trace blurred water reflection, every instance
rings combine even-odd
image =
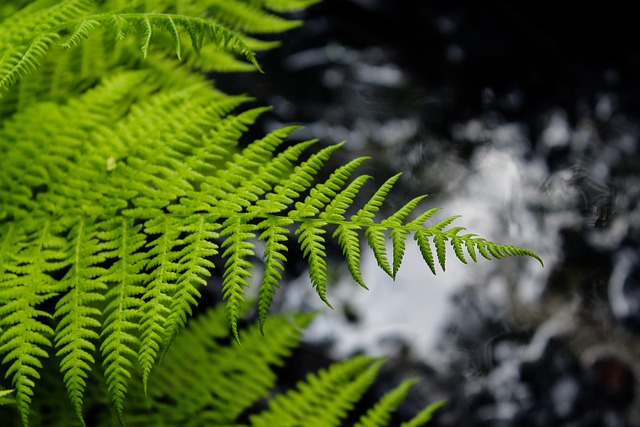
[[[328,144],[347,140],[347,156],[372,155],[370,171],[379,182],[401,170],[404,175],[390,202],[398,206],[418,194],[430,193],[427,204],[444,208],[441,215],[461,214],[460,225],[489,239],[531,248],[545,259],[544,269],[530,259],[513,259],[464,265],[452,260],[446,271],[432,276],[417,249],[409,245],[395,284],[380,271],[368,250],[363,256],[363,276],[371,290],[364,291],[341,273],[328,295],[336,311],[326,309],[306,284],[289,284],[280,310],[319,308],[322,312],[309,330],[308,340],[330,342],[329,353],[338,358],[361,351],[395,357],[397,370],[418,361],[436,369],[424,375],[435,385],[416,398],[450,400],[434,425],[505,426],[640,426],[640,176],[638,104],[637,63],[629,41],[621,37],[624,19],[604,31],[602,38],[558,36],[559,15],[534,14],[531,5],[510,6],[499,0],[483,6],[472,2],[326,1],[303,16],[308,24],[278,53],[266,58],[269,100],[276,108],[267,129],[297,120],[307,127],[295,135],[301,139],[319,138]],[[589,22],[606,24],[612,16],[598,16],[592,13],[572,30],[582,33]]]

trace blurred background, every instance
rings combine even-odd
[[[400,410],[398,422],[431,401],[448,400],[430,426],[640,426],[640,116],[640,38],[631,4],[613,1],[562,6],[558,2],[536,1],[325,0],[299,15],[306,25],[288,34],[280,48],[260,57],[265,73],[214,77],[226,92],[248,92],[275,109],[261,122],[262,132],[293,122],[306,125],[293,136],[302,140],[318,138],[325,144],[348,141],[337,164],[358,156],[372,156],[363,172],[375,176],[378,185],[399,171],[404,173],[387,206],[396,209],[418,194],[429,194],[424,207],[442,207],[442,216],[463,215],[456,223],[488,239],[529,248],[545,259],[544,268],[532,259],[518,258],[464,265],[451,256],[446,271],[433,276],[410,241],[397,281],[393,282],[376,266],[368,249],[363,250],[362,268],[369,292],[350,280],[335,246],[335,266],[328,297],[335,309],[324,306],[309,285],[301,255],[290,260],[286,290],[280,292],[273,310],[320,310],[300,350],[282,376],[283,385],[336,359],[359,353],[388,357],[382,376],[368,397],[374,399],[406,377],[419,376],[422,380]]]

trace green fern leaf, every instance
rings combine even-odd
[[[346,361],[337,363],[326,369],[321,370],[316,374],[309,375],[304,383],[300,383],[297,389],[275,397],[269,404],[268,409],[255,416],[250,416],[250,426],[255,427],[264,427],[277,425],[283,427],[305,426],[312,427],[335,427],[359,399],[373,381],[380,367],[381,362],[364,357],[356,357]]]
[[[175,285],[180,267],[177,261],[181,252],[175,248],[179,243],[179,236],[178,223],[172,216],[163,215],[149,221],[145,225],[145,234],[159,236],[146,245],[151,248],[148,253],[150,257],[146,268],[150,270],[148,282],[145,292],[142,298],[144,302],[141,308],[142,314],[140,322],[141,332],[138,356],[138,362],[142,371],[143,387],[146,396],[148,379],[164,341],[165,327],[169,314]]]
[[[217,2],[211,9],[212,13],[222,22],[228,27],[248,33],[277,33],[290,30],[301,25],[301,21],[296,21],[288,20],[266,12],[247,3],[235,0],[227,0],[223,2]]]
[[[277,315],[270,317],[272,327],[263,335],[258,326],[253,325],[242,330],[243,340],[241,349],[237,344],[229,345],[230,331],[225,319],[223,306],[219,305],[194,318],[176,339],[172,348],[154,371],[149,380],[149,391],[155,412],[149,413],[147,408],[139,404],[144,423],[153,424],[153,420],[174,425],[186,425],[194,421],[193,414],[197,414],[200,421],[208,425],[237,425],[239,417],[260,399],[268,397],[270,389],[274,388],[277,378],[272,368],[281,365],[301,339],[302,331],[312,319],[313,314]]]
[[[319,2],[321,0],[254,0],[253,2],[254,4],[263,5],[267,9],[277,12],[293,12],[297,11],[302,10],[310,6]]]
[[[4,21],[0,31],[0,98],[5,90],[36,69],[50,48],[59,38],[58,29],[73,20],[93,9],[93,2],[89,0],[68,0],[51,5],[46,2],[41,2],[30,8],[26,7],[20,12],[13,15],[11,19]]]
[[[404,400],[410,390],[418,381],[414,379],[402,381],[401,384],[385,394],[377,403],[362,416],[354,426],[355,427],[387,427],[392,414]]]
[[[336,223],[344,223],[347,210],[353,205],[354,201],[363,185],[372,177],[368,175],[360,175],[353,180],[347,187],[338,194],[334,196],[329,204],[324,211],[320,214],[320,218]]]
[[[390,265],[387,254],[386,239],[385,231],[388,229],[380,225],[369,225],[366,230],[365,233],[369,246],[372,250],[375,258],[378,265],[385,273],[391,277],[395,277]]]
[[[432,418],[434,413],[445,405],[445,401],[440,401],[431,404],[418,413],[415,417],[408,421],[401,424],[400,427],[419,427],[423,426],[429,422]]]
[[[9,87],[13,85],[23,77],[37,68],[40,62],[51,46],[58,38],[57,34],[48,33],[41,35],[24,48],[23,50],[15,51],[5,55],[0,61],[0,94]]]
[[[146,244],[140,225],[134,225],[132,220],[117,219],[105,224],[105,230],[101,234],[106,248],[105,257],[116,259],[103,278],[110,286],[105,296],[107,304],[103,311],[104,320],[101,336],[103,340],[100,349],[103,356],[103,364],[107,386],[119,419],[123,422],[123,412],[128,379],[134,366],[132,360],[136,357],[139,344],[139,326],[140,308],[142,304],[141,296],[144,291],[145,276],[142,272],[147,262],[147,253],[137,251]]]
[[[402,226],[405,219],[418,205],[426,196],[420,196],[413,199],[389,217],[381,222],[381,225],[390,229],[390,237],[392,242],[393,252],[393,266],[392,277],[395,278],[400,267],[404,255],[406,238],[410,230]]]
[[[283,142],[288,135],[299,127],[292,126],[270,132],[265,138],[255,141],[240,154],[233,157],[233,164],[228,167],[224,174],[218,175],[221,183],[237,185],[235,190],[219,196],[232,205],[246,209],[253,214],[259,214],[254,210],[249,210],[264,194],[272,190],[293,168],[290,162],[283,156],[272,157],[274,152]]]
[[[71,34],[67,36],[65,40],[59,43],[59,46],[66,48],[72,48],[78,46],[86,40],[87,40],[92,32],[97,29],[100,24],[99,22],[91,20],[82,20],[72,29]]]
[[[436,213],[442,209],[440,208],[431,208],[421,214],[413,220],[407,224],[408,226],[409,227],[413,229],[418,228],[418,229],[423,228],[424,223]]]
[[[254,249],[255,245],[249,241],[255,237],[252,225],[242,223],[239,216],[232,216],[224,222],[220,237],[226,237],[221,246],[224,250],[222,255],[225,260],[225,269],[222,288],[225,305],[225,313],[231,328],[233,337],[239,342],[238,329],[237,323],[240,315],[240,309],[244,301],[244,288],[250,286],[246,279],[253,277],[249,270],[254,266],[246,259],[255,255]]]
[[[337,237],[338,241],[346,260],[348,270],[355,281],[361,286],[366,289],[368,289],[362,277],[360,266],[360,241],[358,232],[361,228],[359,225],[340,224],[336,229],[332,237]]]
[[[308,260],[309,268],[309,274],[314,288],[321,299],[328,307],[333,308],[326,297],[327,273],[327,267],[325,247],[325,240],[323,236],[326,232],[325,228],[328,223],[321,221],[302,222],[295,232],[302,249],[304,257]]]
[[[300,197],[301,193],[312,187],[314,177],[320,170],[328,160],[333,153],[343,145],[342,143],[320,149],[320,151],[310,156],[306,161],[295,167],[294,171],[286,180],[282,181],[280,185],[275,188],[276,195],[275,200],[287,206],[293,203],[296,198]],[[296,218],[299,216],[302,218],[315,215],[307,209],[301,211],[303,204],[298,202],[296,209],[289,212],[289,217]],[[314,197],[309,197],[308,201],[314,200]],[[314,193],[318,195],[318,190]]]
[[[146,58],[148,54],[152,36],[153,32],[153,28],[148,16],[142,16],[141,19],[137,20],[137,24],[142,28],[142,40],[140,48],[142,52],[144,57]]]
[[[296,208],[290,212],[290,216],[301,218],[317,216],[323,208],[331,202],[351,175],[367,158],[365,157],[360,157],[336,169],[324,183],[318,184],[311,189],[310,193],[303,202],[296,203]]]
[[[49,338],[54,335],[53,329],[42,318],[50,318],[51,314],[39,308],[41,304],[55,296],[55,281],[46,273],[60,269],[65,263],[64,241],[52,235],[52,223],[45,220],[42,224],[32,223],[30,230],[16,230],[12,227],[5,229],[2,244],[2,256],[10,259],[1,268],[12,273],[0,275],[4,281],[0,282],[0,324],[2,331],[0,338],[0,355],[4,355],[2,364],[9,365],[5,372],[5,378],[11,378],[12,386],[15,390],[15,401],[24,426],[28,426],[28,415],[36,379],[40,378],[41,360],[49,355],[45,348],[52,346]],[[41,224],[42,228],[33,229]]]
[[[345,220],[345,215],[348,208],[353,204],[356,197],[361,188],[371,177],[366,175],[361,175],[354,179],[345,189],[335,196],[324,212],[321,213],[320,218],[339,224],[334,232],[332,237],[337,238],[340,246],[345,257],[350,274],[359,285],[367,289],[361,274],[360,267],[360,242],[358,232],[361,228],[359,225],[348,224]]]
[[[373,223],[376,212],[378,212],[392,188],[400,177],[402,174],[397,174],[386,180],[384,184],[378,188],[374,195],[369,200],[351,219],[352,222],[369,224]]]
[[[69,233],[69,260],[70,269],[60,283],[59,291],[64,293],[57,304],[54,317],[59,319],[55,332],[56,356],[62,356],[60,367],[66,387],[77,417],[82,422],[82,405],[87,375],[95,361],[92,354],[95,350],[95,342],[99,336],[96,330],[102,326],[99,320],[101,312],[94,304],[104,299],[102,292],[107,287],[100,278],[104,273],[104,268],[97,266],[106,258],[100,253],[101,248],[96,235],[95,226],[82,219]]]
[[[437,231],[434,237],[434,242],[439,263],[443,271],[445,271],[446,253],[446,244],[447,236],[444,234],[443,229],[452,223],[456,219],[460,216],[453,216],[446,219],[431,227],[429,227]]]
[[[301,185],[300,169],[294,169],[294,164],[306,149],[317,141],[312,140],[296,144],[286,149],[280,154],[269,164],[265,168],[261,175],[265,176],[275,187],[261,199],[257,201],[254,205],[248,207],[247,211],[257,216],[268,214],[276,214],[280,212],[285,211],[295,198],[299,197],[300,193],[291,188],[292,185],[301,192],[306,188]]]
[[[420,250],[422,256],[425,261],[433,274],[436,274],[434,258],[429,239],[429,234],[424,231],[416,231],[414,234],[414,238],[416,241]]]
[[[11,390],[0,390],[0,406],[4,405],[13,404],[15,403],[13,399],[10,397],[13,392],[14,394],[14,390],[10,389]]]
[[[285,270],[284,264],[287,259],[285,254],[287,247],[282,243],[288,241],[289,227],[293,224],[293,220],[285,218],[270,217],[259,223],[257,229],[264,229],[258,240],[265,241],[265,248],[263,256],[265,264],[263,278],[259,288],[258,303],[258,319],[261,333],[263,330],[276,288],[279,288],[282,277],[280,272]]]
[[[249,333],[264,332],[264,322],[286,267],[288,240],[296,239],[308,263],[311,284],[328,305],[328,232],[338,241],[353,279],[364,287],[360,266],[362,233],[383,271],[396,278],[411,232],[433,273],[436,260],[444,270],[447,244],[452,246],[457,258],[466,263],[464,248],[475,262],[477,253],[488,260],[519,255],[541,258],[526,249],[490,242],[472,234],[461,235],[462,227],[449,228],[454,216],[431,226],[424,224],[438,209],[430,209],[409,220],[422,198],[415,198],[383,220],[376,218],[400,175],[389,178],[357,212],[354,205],[369,178],[355,173],[366,158],[358,158],[327,172],[328,178],[315,182],[341,143],[308,153],[315,140],[289,144],[285,142],[299,126],[284,126],[245,146],[251,127],[269,107],[235,111],[251,97],[229,96],[215,89],[201,72],[225,64],[231,69],[256,68],[255,51],[272,47],[278,42],[252,36],[295,27],[300,22],[275,16],[274,12],[305,7],[312,0],[146,1],[37,0],[5,20],[0,28],[0,115],[4,118],[0,131],[0,356],[22,421],[26,426],[33,398],[50,383],[36,384],[52,351],[59,357],[59,369],[70,403],[65,410],[80,422],[92,380],[103,375],[117,416],[123,421],[125,397],[133,391],[153,395],[153,374],[199,302],[200,292],[217,266],[220,272],[230,335],[238,340],[240,315],[246,310],[245,289],[251,283],[257,242],[264,243],[264,272],[257,297],[259,327]],[[240,384],[252,396],[264,393],[272,375],[265,372],[255,386],[219,369],[210,380],[230,397]],[[214,425],[234,422],[230,412],[221,414],[198,403],[191,413],[206,413]],[[323,422],[320,412],[307,416],[305,423],[334,423],[348,410],[335,403],[336,410]],[[345,387],[360,391],[370,378],[365,368]],[[240,405],[220,398],[221,405],[247,409],[248,399]],[[0,14],[17,10],[22,0],[0,8]],[[257,361],[249,358],[233,368],[242,371]],[[195,387],[194,392],[211,397],[211,389]],[[98,342],[102,369],[94,369]],[[225,265],[215,266],[212,259],[221,255]],[[206,358],[210,352],[200,349],[197,357]],[[141,384],[131,378],[135,372],[141,375]]]
[[[208,259],[218,253],[218,245],[213,241],[219,237],[217,231],[220,227],[212,218],[205,215],[193,215],[184,219],[180,226],[179,230],[187,235],[179,242],[185,246],[180,253],[179,264],[179,273],[170,307],[170,312],[165,323],[164,345],[165,349],[169,347],[182,327],[187,323],[188,316],[192,314],[192,306],[196,306],[200,295],[198,288],[208,284],[204,278],[211,275],[210,271],[216,266]]]

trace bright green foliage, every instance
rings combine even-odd
[[[256,323],[242,329],[242,347],[234,341],[223,314],[223,306],[218,306],[193,319],[175,340],[174,344],[149,378],[147,394],[138,371],[131,383],[122,415],[128,426],[181,427],[185,426],[276,427],[294,426],[333,427],[343,426],[347,416],[354,417],[355,405],[375,379],[382,362],[377,359],[357,357],[318,370],[299,383],[295,389],[273,396],[278,381],[274,369],[285,367],[288,358],[299,343],[303,330],[313,318],[313,314],[277,315],[270,317],[270,330],[264,335]],[[73,415],[72,405],[59,400],[62,384],[53,382],[36,397],[33,404],[38,413],[52,400],[60,403],[51,409],[53,413],[35,419],[32,423],[35,427],[73,427],[81,425],[81,420]],[[359,418],[358,427],[389,426],[392,415],[417,381],[410,378],[391,391]],[[101,389],[94,387],[100,379],[95,374],[88,376],[87,400],[94,411],[99,410],[93,421],[95,427],[117,426],[116,416],[110,417],[106,401],[100,398]],[[413,419],[406,421],[412,426],[422,426],[428,421],[421,410]],[[0,417],[11,424],[16,415],[0,407]],[[0,404],[4,395],[10,396],[11,391],[1,391]],[[424,408],[433,412],[434,404]],[[269,407],[264,408],[264,401],[270,401]]]
[[[257,325],[244,329],[242,346],[230,340],[231,336],[221,308],[210,310],[193,320],[179,336],[149,380],[148,400],[140,395],[128,397],[127,402],[135,402],[129,411],[128,424],[135,425],[205,426],[212,425],[237,425],[239,417],[260,399],[267,398],[277,379],[273,369],[282,365],[299,341],[302,331],[312,318],[311,314],[272,316],[273,326],[266,335],[262,334]],[[140,393],[139,382],[132,388],[132,393]]]
[[[251,97],[227,95],[214,87],[201,73],[258,70],[257,53],[278,44],[258,37],[291,29],[301,24],[279,14],[311,5],[310,0],[38,0],[33,2],[6,0],[0,8],[0,360],[3,373],[2,398],[12,397],[24,426],[29,423],[32,402],[48,372],[43,364],[56,362],[75,417],[82,421],[90,378],[101,376],[117,418],[123,420],[133,377],[140,372],[143,392],[153,395],[153,370],[187,323],[214,271],[221,277],[226,316],[234,340],[239,341],[239,320],[247,288],[255,285],[256,259],[263,258],[257,301],[259,322],[262,329],[287,260],[287,241],[296,239],[308,263],[312,286],[328,305],[327,239],[337,239],[354,280],[366,288],[360,269],[360,239],[365,236],[382,270],[395,278],[410,235],[415,239],[430,269],[436,273],[436,261],[444,271],[447,244],[462,263],[470,259],[524,255],[539,258],[529,250],[491,242],[450,225],[454,216],[433,225],[424,225],[437,209],[415,214],[422,197],[416,198],[384,220],[375,218],[400,176],[390,177],[358,211],[355,199],[370,178],[356,172],[366,158],[358,158],[334,170],[323,182],[315,181],[340,145],[314,148],[315,141],[291,143],[286,140],[298,126],[284,126],[247,145],[241,139],[266,108],[240,109]],[[353,376],[354,382],[334,405],[330,421],[339,418],[373,376],[377,367],[364,359],[326,373],[316,381]],[[389,239],[393,247],[390,262],[386,247]]]
[[[412,387],[416,384],[417,380],[413,379],[409,379],[404,381],[394,389],[386,393],[353,427],[382,427],[387,426],[392,414],[404,400]],[[444,402],[436,402],[426,407],[413,418],[403,423],[400,427],[416,427],[425,424],[430,420],[433,413],[438,409],[443,406]]]

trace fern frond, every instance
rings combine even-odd
[[[445,270],[446,254],[446,245],[448,241],[457,257],[463,263],[467,263],[463,249],[463,244],[474,263],[478,261],[477,252],[487,260],[500,259],[506,256],[527,256],[535,259],[543,265],[542,259],[532,251],[514,246],[491,242],[472,233],[460,236],[459,233],[465,229],[461,227],[446,229],[458,216],[452,216],[432,226],[414,231],[414,237],[420,249],[422,255],[434,275],[436,274],[435,261],[431,245],[430,236],[436,249],[436,256],[439,264],[443,271]]]
[[[391,415],[398,407],[406,397],[409,391],[418,381],[414,379],[404,381],[398,386],[388,392],[371,408],[358,420],[354,427],[384,427],[388,426]]]
[[[287,31],[300,26],[302,22],[285,19],[275,15],[266,12],[260,8],[255,7],[245,2],[234,0],[226,0],[223,2],[218,2],[211,7],[211,13],[228,27],[248,33],[277,33]]]
[[[360,210],[356,214],[351,217],[351,222],[358,223],[372,224],[376,214],[379,210],[394,185],[401,176],[401,174],[397,174],[386,180],[379,188],[378,188],[374,194]]]
[[[184,28],[191,38],[191,45],[196,52],[200,49],[206,37],[220,49],[227,50],[243,57],[260,70],[254,51],[249,47],[237,33],[215,23],[202,18],[174,14],[152,13],[111,13],[89,15],[82,20],[88,20],[109,26],[116,37],[120,39],[126,37],[127,32],[131,30],[142,33],[140,48],[144,56],[148,55],[154,28],[168,30],[174,44],[173,47],[179,57],[182,51],[182,43],[177,26]]]
[[[323,208],[331,202],[351,175],[367,158],[362,157],[353,160],[346,164],[336,169],[325,182],[317,184],[311,189],[310,193],[303,202],[296,203],[296,208],[289,213],[289,217],[294,217],[301,218],[317,216]]]
[[[388,259],[386,243],[387,241],[385,233],[388,230],[384,227],[379,225],[369,225],[366,229],[365,234],[369,246],[372,250],[378,266],[388,275],[393,278],[394,274],[391,267]]]
[[[99,27],[100,23],[96,21],[87,19],[88,20],[83,20],[76,24],[72,29],[70,33],[64,40],[59,43],[60,46],[66,48],[72,48],[78,46],[90,37],[91,33]]]
[[[420,196],[413,199],[393,214],[381,222],[381,225],[391,229],[390,236],[392,242],[393,252],[393,264],[392,277],[395,278],[404,256],[406,236],[410,233],[407,228],[402,227],[403,222],[407,216],[411,213],[426,196]]]
[[[312,285],[323,302],[332,308],[326,296],[327,277],[327,267],[325,245],[325,240],[323,236],[326,232],[327,223],[323,221],[302,222],[295,232],[298,237],[298,241],[301,246],[304,257],[308,260],[309,270]]]
[[[115,260],[102,279],[109,285],[105,297],[107,304],[103,311],[103,326],[101,334],[102,342],[100,349],[103,356],[103,364],[106,382],[118,418],[122,421],[127,384],[133,368],[133,360],[137,355],[140,342],[138,335],[139,329],[140,308],[142,304],[143,284],[146,278],[142,272],[148,262],[146,253],[138,251],[145,245],[145,238],[141,231],[141,225],[134,225],[132,220],[117,219],[105,224],[105,230],[100,233],[106,249],[105,256]]]
[[[60,367],[66,387],[77,417],[83,424],[82,407],[87,375],[95,361],[92,354],[95,350],[95,342],[99,336],[95,329],[101,328],[100,311],[95,304],[103,301],[106,285],[101,278],[105,271],[100,265],[106,258],[100,253],[101,247],[97,238],[95,226],[82,218],[79,223],[69,232],[68,262],[71,268],[60,282],[59,291],[64,294],[57,303],[54,318],[59,319],[55,332],[56,356],[61,356]]]
[[[222,224],[223,228],[219,236],[225,238],[221,246],[224,250],[222,255],[225,260],[225,269],[223,277],[222,291],[225,302],[225,313],[231,328],[233,337],[239,342],[237,323],[239,318],[241,305],[244,301],[244,288],[250,286],[246,279],[253,277],[249,270],[254,266],[246,259],[255,255],[254,249],[255,245],[249,241],[254,238],[253,226],[242,222],[238,216],[231,216]]]
[[[9,390],[0,390],[0,406],[4,405],[13,404],[14,400],[10,397],[9,396],[15,391],[11,389]]]
[[[362,277],[360,266],[360,240],[358,232],[362,228],[358,225],[340,224],[336,229],[332,237],[337,237],[340,246],[345,257],[348,269],[353,279],[361,286],[366,289],[368,289]]]
[[[237,425],[239,416],[253,405],[259,399],[267,397],[277,378],[273,370],[275,366],[281,366],[301,339],[302,331],[312,319],[313,314],[277,315],[270,318],[273,328],[263,335],[256,324],[242,330],[243,338],[242,349],[237,344],[229,345],[230,331],[225,319],[224,306],[220,305],[194,318],[176,339],[171,349],[149,378],[149,394],[152,404],[152,413],[139,402],[136,409],[144,414],[143,422],[154,424],[152,420],[173,425]],[[135,421],[135,414],[131,415],[130,420]]]
[[[94,6],[91,0],[66,0],[50,6],[45,2],[37,2],[30,7],[26,7],[20,12],[15,14],[0,27],[0,98],[4,91],[26,75],[35,70],[52,45],[59,39],[58,28],[92,10]]]
[[[48,33],[39,36],[21,50],[6,53],[0,60],[0,94],[9,87],[13,85],[23,77],[37,68],[40,62],[51,46],[58,38],[57,34],[52,33]]]
[[[445,405],[445,401],[439,401],[431,404],[419,412],[415,417],[408,421],[401,424],[400,427],[419,427],[423,426],[427,423],[432,419],[434,413],[439,409]]]
[[[418,231],[414,233],[414,238],[416,241],[420,250],[422,256],[424,260],[427,264],[431,271],[435,275],[436,273],[435,264],[428,233],[422,231]]]
[[[334,222],[341,222],[345,221],[345,215],[348,209],[353,205],[354,201],[363,185],[372,177],[368,175],[359,175],[349,185],[338,194],[332,197],[331,201],[326,208],[320,215],[320,219],[325,219]]]
[[[284,263],[287,259],[285,254],[287,247],[282,243],[288,241],[289,227],[293,224],[293,220],[286,218],[270,217],[258,224],[258,229],[264,230],[258,239],[265,242],[265,248],[263,256],[264,262],[264,271],[262,281],[259,288],[258,305],[258,318],[260,329],[263,332],[269,309],[271,305],[276,288],[279,288],[282,277],[281,272],[285,270]]]
[[[320,171],[331,155],[341,147],[344,143],[322,148],[319,152],[315,153],[294,169],[293,173],[285,181],[281,182],[281,188],[292,191],[284,191],[290,196],[282,200],[290,204],[304,192],[313,185],[314,176]],[[290,218],[298,216],[305,217],[310,215],[306,212],[302,212],[297,209],[289,213]],[[314,200],[312,198],[307,200]]]
[[[268,181],[269,177],[255,171],[261,172],[266,163],[271,160],[272,154],[281,143],[283,138],[273,137],[256,141],[238,154],[231,154],[224,168],[217,169],[214,175],[205,178],[201,188],[205,192],[214,197],[215,202],[211,202],[211,210],[226,212],[224,216],[231,212],[239,212],[253,203],[263,194],[272,188]],[[254,109],[239,115],[233,120],[229,122],[223,121],[226,126],[222,129],[216,129],[216,140],[221,136],[237,139],[247,129],[245,125],[251,122],[267,109]]]
[[[443,271],[445,270],[446,252],[446,247],[445,243],[448,239],[443,230],[446,227],[452,223],[456,219],[460,216],[452,216],[444,220],[433,226],[428,229],[435,230],[434,237],[434,244],[436,248],[436,252],[438,259],[440,265]]]
[[[354,200],[361,188],[371,177],[366,175],[361,175],[353,180],[349,185],[332,200],[320,217],[339,224],[334,232],[332,237],[337,238],[339,244],[345,257],[349,271],[354,280],[364,288],[367,289],[361,274],[360,267],[360,241],[358,233],[362,226],[347,223],[344,216],[348,208],[352,206]]]
[[[219,237],[217,230],[221,228],[210,216],[202,215],[193,215],[181,221],[179,231],[185,235],[179,243],[185,247],[180,251],[178,276],[172,300],[169,308],[170,312],[165,323],[164,343],[165,350],[169,347],[182,327],[186,324],[188,316],[192,314],[192,306],[196,306],[200,295],[199,288],[208,284],[204,278],[210,276],[210,272],[215,266],[209,258],[218,253],[218,245],[213,241]]]
[[[66,256],[64,249],[64,241],[54,236],[51,221],[45,220],[42,224],[32,223],[29,230],[17,230],[13,227],[3,230],[2,255],[8,262],[1,266],[2,271],[0,285],[0,327],[2,331],[0,338],[0,355],[4,355],[1,363],[8,366],[3,377],[10,378],[15,392],[16,406],[20,414],[23,425],[28,426],[29,409],[32,399],[35,380],[39,379],[42,366],[41,359],[48,357],[50,353],[44,348],[52,346],[50,339],[55,333],[46,320],[52,315],[40,307],[46,301],[55,296],[56,289],[55,282],[47,273],[62,268]]]
[[[250,417],[250,423],[252,427],[265,427],[277,425],[284,427],[302,426],[307,427],[333,427],[338,426],[340,422],[347,414],[374,380],[381,365],[381,361],[363,357],[355,357],[321,370],[316,374],[308,375],[304,383],[300,383],[296,389],[275,397],[269,404],[268,409],[257,415]]]
[[[177,261],[181,252],[176,248],[179,243],[178,221],[167,215],[162,215],[145,223],[145,234],[158,237],[147,244],[149,248],[149,259],[146,267],[150,272],[144,295],[142,297],[144,302],[141,308],[142,316],[140,320],[141,334],[138,361],[142,373],[143,387],[146,396],[149,376],[160,352],[164,339],[165,327],[169,314],[175,285],[180,267]]]
[[[289,184],[294,185],[300,192],[304,191],[302,178],[296,174],[302,171],[299,169],[294,169],[294,164],[306,149],[318,141],[310,140],[296,144],[286,149],[275,158],[272,162],[267,165],[261,173],[263,177],[274,185],[273,190],[265,195],[253,205],[247,207],[247,211],[252,214],[258,216],[270,214],[276,214],[280,212],[285,211],[295,198],[299,197],[300,193],[291,189]],[[283,181],[286,185],[282,185]]]
[[[272,190],[292,169],[291,162],[287,160],[286,155],[280,155],[273,159],[274,153],[288,135],[299,127],[297,125],[271,131],[265,138],[255,141],[239,155],[233,157],[234,163],[240,167],[231,164],[226,172],[217,176],[223,178],[225,182],[237,185],[236,190],[223,197],[232,203],[248,209],[267,192]]]
[[[464,241],[465,236],[458,236],[459,232],[465,229],[462,227],[455,227],[447,231],[447,237],[450,239],[452,247],[456,256],[462,263],[467,264],[467,262],[462,245]]]
[[[251,0],[252,3],[256,5],[261,5],[267,9],[277,12],[283,13],[286,12],[293,12],[305,9],[314,4],[318,3],[321,0]]]

